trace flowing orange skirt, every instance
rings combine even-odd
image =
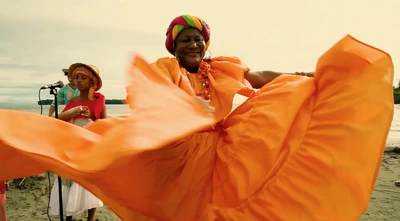
[[[384,52],[346,36],[319,58],[314,79],[301,76],[281,76],[254,93],[250,98],[226,117],[219,127],[209,130],[216,120],[199,102],[159,75],[139,56],[135,56],[130,67],[130,80],[128,88],[130,104],[134,109],[127,119],[110,118],[98,121],[85,128],[79,128],[73,125],[47,117],[18,111],[0,110],[0,180],[4,180],[34,175],[47,171],[53,172],[78,183],[95,194],[123,220],[247,220],[286,220],[307,221],[314,220],[355,221],[366,209],[379,169],[393,114],[393,66],[390,56]]]

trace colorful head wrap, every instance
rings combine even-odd
[[[166,36],[167,36],[165,44],[168,51],[173,55],[174,55],[174,42],[179,33],[185,28],[190,27],[192,27],[198,29],[202,34],[206,43],[206,50],[209,46],[210,42],[210,27],[205,21],[198,17],[186,14],[175,18],[170,24],[168,30],[167,28]]]
[[[84,66],[78,66],[74,71],[72,75],[74,79],[76,74],[80,74],[88,76],[92,81],[92,84],[90,88],[89,89],[88,99],[91,100],[95,100],[94,93],[94,92],[98,87],[98,79],[96,75],[88,68]]]

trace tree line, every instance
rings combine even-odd
[[[397,86],[393,86],[393,92],[394,100],[394,104],[400,104],[400,80]],[[124,99],[107,99],[106,98],[105,103],[110,105],[117,104],[126,104],[126,100]],[[46,100],[37,101],[38,105],[50,105],[53,101],[53,99],[44,99]]]
[[[114,104],[125,104],[126,102],[126,100],[124,99],[106,99],[105,102],[105,104],[113,105]],[[38,105],[50,105],[53,101],[53,99],[44,99],[46,100],[37,101]]]
[[[400,81],[399,81],[397,86],[395,87],[394,85],[393,89],[394,103],[396,104],[400,104]]]

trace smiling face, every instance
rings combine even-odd
[[[179,60],[181,65],[189,71],[194,70],[197,72],[197,69],[203,58],[206,50],[206,46],[204,38],[200,31],[194,28],[187,28],[182,30],[179,34],[175,40],[175,55]]]

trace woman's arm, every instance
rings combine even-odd
[[[81,106],[77,106],[59,114],[58,117],[58,119],[62,120],[66,120],[74,117],[79,114],[83,113],[84,111],[88,111],[88,108],[86,107]]]
[[[106,107],[105,105],[104,108],[100,114],[100,119],[102,119],[107,118],[107,114]]]
[[[51,117],[52,117],[55,112],[55,105],[54,107],[51,103],[49,110],[48,116]]]
[[[88,108],[86,112],[85,110],[82,114],[82,115],[87,117],[94,121],[97,120],[95,116],[91,113],[89,109]],[[99,119],[102,119],[107,118],[107,114],[106,107],[105,105],[102,111],[101,111]]]
[[[57,94],[57,100],[58,104],[56,105],[64,104],[64,97],[66,96],[64,91],[62,88]],[[55,112],[55,101],[54,99],[51,105],[50,104],[49,112],[48,116],[51,117],[52,117]]]
[[[277,77],[284,74],[289,75],[299,75],[313,77],[314,72],[302,72],[288,73],[284,73],[269,71],[259,71],[255,72],[249,72],[245,74],[245,78],[252,86],[254,88],[258,89],[270,82]]]

